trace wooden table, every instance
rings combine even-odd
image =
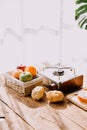
[[[0,81],[0,116],[3,118],[0,118],[0,130],[87,130],[87,112],[76,106],[70,102],[66,100],[64,102],[53,104],[54,103],[49,103],[46,99],[46,97],[41,101],[40,102],[36,101],[33,100],[30,96],[24,97],[13,90],[7,87]]]

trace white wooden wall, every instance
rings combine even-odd
[[[0,3],[0,72],[6,71],[11,69],[15,68],[16,65],[23,64],[29,65],[30,64],[37,64],[46,61],[57,63],[59,60],[59,29],[60,23],[59,19],[60,15],[60,1],[58,0],[1,0]]]
[[[86,42],[87,36],[87,32],[80,29],[79,28],[76,23],[74,18],[75,12],[75,1],[73,0],[0,0],[0,72],[2,72],[10,70],[16,67],[17,65],[22,64],[27,64],[25,65],[34,64],[38,64],[43,62],[46,61],[50,62],[54,64],[61,61],[65,64],[73,64],[73,61],[76,62],[80,59],[81,61],[82,62],[87,59],[87,47]]]

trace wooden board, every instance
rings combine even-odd
[[[82,91],[80,90],[75,92],[74,92],[70,94],[68,94],[66,98],[73,103],[84,110],[87,111],[87,103],[81,102],[78,98],[77,96],[79,91]]]
[[[44,99],[40,102],[34,101],[31,97],[27,96],[28,97],[23,97],[23,96],[17,93],[13,90],[9,88],[5,87],[2,83],[2,85],[0,85],[0,100],[8,107],[14,112],[22,118],[26,123],[31,125],[34,129],[39,130],[45,130],[43,129],[50,130],[74,130],[72,129],[81,130],[86,130],[87,123],[87,116],[86,114],[82,112],[83,114],[84,115],[80,117],[81,121],[84,116],[84,122],[86,123],[80,123],[80,120],[75,118],[77,117],[75,116],[74,117],[71,115],[76,115],[77,114],[76,110],[79,111],[81,111],[77,108],[73,109],[71,109],[75,107],[69,105],[71,104],[66,102],[65,101],[61,103],[53,104],[48,102],[44,96]]]

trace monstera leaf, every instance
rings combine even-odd
[[[76,0],[76,5],[78,5],[77,9],[75,11],[75,20],[79,21],[78,22],[78,24],[80,28],[84,28],[87,29],[87,0]]]

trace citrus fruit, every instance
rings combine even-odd
[[[31,76],[36,76],[37,71],[35,67],[33,66],[28,66],[25,68],[25,72],[29,72],[33,75]]]
[[[13,77],[19,79],[20,74],[24,71],[20,69],[17,69],[13,71],[12,74]]]

